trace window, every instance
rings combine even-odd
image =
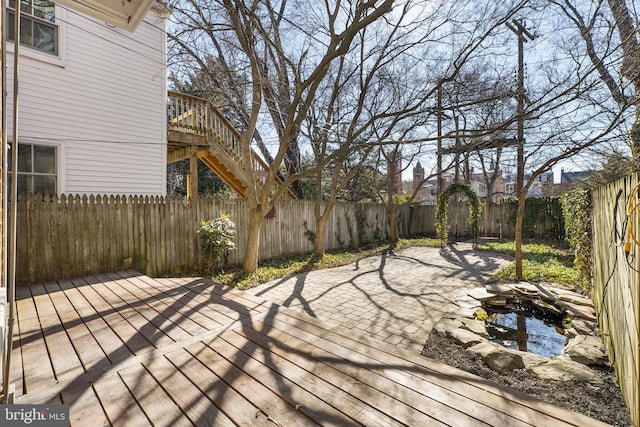
[[[46,0],[21,0],[20,5],[21,16],[20,33],[20,43],[38,50],[49,53],[54,55],[58,55],[58,28],[55,18],[55,6],[53,2]],[[14,37],[14,24],[15,0],[9,0],[7,12],[7,40],[13,41]]]
[[[18,193],[57,194],[56,153],[56,147],[52,146],[46,146],[18,143],[18,171],[17,175],[18,183]],[[9,176],[10,184],[13,175],[11,161],[9,161]],[[9,159],[11,159],[12,143],[9,150]]]

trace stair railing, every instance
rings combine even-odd
[[[168,130],[192,134],[206,137],[210,145],[215,144],[222,148],[241,168],[243,164],[241,148],[241,135],[235,128],[211,102],[205,99],[174,91],[168,91],[167,111],[168,115]],[[269,166],[252,148],[251,157],[256,179],[263,184],[268,173]]]

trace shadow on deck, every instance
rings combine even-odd
[[[15,334],[12,377],[16,387],[16,403],[69,403],[72,426],[120,425],[124,426],[235,425],[466,425],[565,425],[580,426],[603,425],[595,420],[558,408],[459,370],[348,331],[344,331],[328,323],[229,288],[222,288],[205,279],[153,279],[132,270],[20,288],[17,302],[19,334]]]

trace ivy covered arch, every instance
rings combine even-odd
[[[460,193],[466,195],[469,208],[469,216],[468,220],[472,234],[474,247],[477,243],[478,233],[478,221],[481,211],[481,206],[478,198],[470,185],[459,183],[455,183],[445,189],[439,196],[437,202],[435,225],[437,234],[440,239],[443,246],[446,245],[448,237],[447,225],[448,221],[448,208],[450,197],[455,194]]]

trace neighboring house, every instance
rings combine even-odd
[[[19,192],[164,195],[166,191],[167,130],[166,121],[166,42],[165,23],[169,10],[159,3],[155,4],[133,33],[121,29],[45,0],[23,0],[21,17],[23,30],[20,50],[19,95],[19,151],[18,180]],[[9,1],[8,13],[8,44],[7,48],[8,86],[8,137],[12,140],[13,30],[13,1]]]
[[[423,182],[416,195],[415,200],[416,203],[431,204],[435,204],[437,200],[437,179],[433,179]],[[484,173],[471,173],[471,175],[469,183],[479,198],[484,199],[489,196],[489,190],[485,180]],[[502,172],[498,170],[498,175],[491,191],[491,197],[494,202],[499,203],[502,197]],[[412,190],[416,188],[424,179],[424,170],[419,161],[413,170],[413,177]],[[449,173],[442,176],[444,186],[450,186],[455,180],[455,176]]]
[[[531,184],[527,193],[527,197],[545,197],[548,191],[553,185],[553,172],[546,172],[537,176]],[[513,175],[506,175],[503,180],[503,197],[516,197],[516,177]],[[531,179],[531,174],[525,174],[525,183]]]
[[[554,179],[552,171],[540,174],[536,177],[528,190],[527,197],[543,197],[547,189],[553,186]],[[529,180],[531,176],[530,174],[525,174],[525,182]]]
[[[575,186],[584,182],[588,182],[596,172],[594,171],[583,171],[565,172],[563,168],[560,175],[560,183],[554,185],[550,188],[546,188],[543,195],[547,197],[559,197],[569,191]]]
[[[488,187],[483,173],[479,172],[471,173],[470,180],[470,185],[479,198],[485,199],[491,195],[492,201],[499,204],[505,198],[516,197],[516,181],[514,176],[509,174],[504,175],[500,169],[491,190]],[[553,172],[548,172],[539,175],[535,178],[528,191],[528,197],[544,197],[547,189],[553,187]],[[420,188],[415,199],[416,203],[435,204],[437,200],[437,184],[436,180],[428,180]],[[414,189],[424,177],[422,166],[418,163],[414,170],[413,181]],[[443,184],[445,187],[451,185],[455,179],[454,175],[450,174],[443,175]],[[531,175],[526,175],[525,180],[529,180]]]
[[[563,168],[560,175],[561,177],[560,183],[576,184],[587,180],[592,177],[595,173],[595,171],[581,171],[565,172]]]

